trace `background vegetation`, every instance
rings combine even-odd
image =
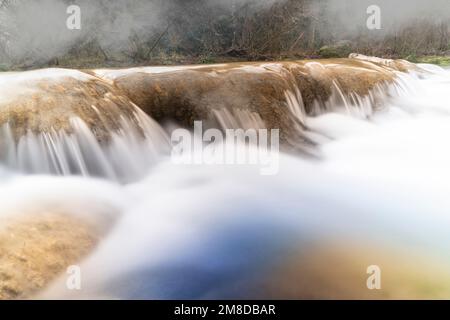
[[[51,43],[44,47],[40,46],[43,42],[37,34],[24,39],[24,31],[20,24],[14,25],[14,19],[7,19],[11,14],[24,12],[23,6],[28,5],[20,0],[0,0],[0,69],[25,69],[49,66],[86,67],[197,63],[207,63],[242,60],[267,60],[313,58],[346,57],[351,51],[383,57],[406,58],[416,62],[426,59],[430,62],[448,63],[449,59],[438,58],[450,53],[450,41],[449,24],[446,20],[415,17],[390,27],[389,31],[370,31],[365,26],[366,12],[361,12],[361,17],[349,28],[345,15],[332,10],[337,6],[330,0],[246,0],[178,0],[156,1],[129,0],[125,6],[114,6],[112,1],[96,1],[96,11],[105,13],[97,19],[91,17],[81,33],[75,36],[61,35],[61,46]],[[115,36],[106,33],[104,26],[114,26],[119,16],[134,8],[145,14],[137,24],[133,15],[128,16],[131,25],[117,27],[128,31],[115,41]],[[68,5],[73,1],[58,0],[58,4]],[[151,2],[158,10],[147,7]],[[144,10],[149,10],[147,17]]]

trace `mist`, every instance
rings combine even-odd
[[[406,27],[417,27],[411,34],[430,26],[418,26],[426,20],[432,25],[445,24],[447,33],[450,13],[450,2],[443,0],[430,0],[425,2],[421,0],[224,0],[101,0],[97,1],[81,0],[0,0],[0,64],[22,64],[26,67],[41,63],[47,63],[52,59],[71,53],[78,57],[83,55],[83,50],[94,50],[107,60],[122,59],[147,61],[150,52],[155,52],[161,47],[167,52],[176,52],[185,55],[206,54],[225,51],[236,46],[236,37],[240,37],[240,46],[245,50],[263,54],[295,49],[312,50],[343,40],[350,40],[364,35],[365,43],[395,34]],[[81,7],[81,30],[70,30],[65,26],[69,14],[65,11],[71,3]],[[369,5],[378,5],[381,10],[381,30],[368,30],[366,26],[368,15],[366,11]],[[271,41],[279,43],[273,46],[266,44]],[[429,39],[430,35],[424,35],[423,39]],[[305,31],[305,36],[298,38]],[[433,43],[430,47],[439,46]]]
[[[4,49],[7,56],[16,59],[28,59],[35,60],[46,59],[63,54],[78,43],[96,40],[106,49],[113,48],[118,51],[127,41],[133,32],[151,32],[154,27],[161,23],[160,19],[164,5],[162,0],[142,1],[93,1],[83,0],[75,1],[53,0],[41,0],[35,1],[17,0],[4,7],[2,14],[3,41],[6,45]],[[70,4],[78,5],[81,10],[81,30],[69,30],[65,24],[69,15],[66,10]]]
[[[206,4],[218,15],[236,10],[248,3],[252,11],[259,10],[273,4],[277,0],[210,0],[206,1],[192,0],[183,1],[179,0],[101,0],[97,1],[81,0],[6,0],[0,3],[0,41],[2,45],[0,51],[3,55],[3,62],[8,59],[37,61],[49,59],[65,53],[78,44],[94,41],[98,42],[104,51],[113,52],[125,51],[130,44],[130,38],[136,38],[144,41],[150,39],[166,28],[170,21],[183,17],[186,13],[186,8],[190,7],[194,12]],[[78,5],[81,10],[81,30],[69,30],[65,24],[69,15],[66,11],[69,5]],[[201,24],[200,18],[192,23]]]
[[[316,2],[312,5],[318,10],[324,10],[325,16],[333,22],[333,28],[335,33],[345,33],[346,36],[350,37],[354,36],[363,31],[367,32],[366,23],[369,16],[366,11],[369,6],[376,5],[381,9],[381,29],[371,33],[374,35],[387,35],[397,31],[401,28],[418,21],[426,21],[436,23],[448,23],[450,15],[450,2],[445,0],[431,0],[427,1],[419,0],[326,0]]]

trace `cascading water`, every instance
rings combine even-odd
[[[7,167],[22,173],[65,175],[81,175],[87,177],[104,177],[114,181],[129,182],[136,179],[148,170],[151,164],[155,163],[157,159],[169,151],[169,141],[167,136],[157,123],[152,120],[137,108],[134,116],[137,121],[133,123],[124,118],[119,120],[120,130],[111,132],[110,141],[104,145],[96,139],[93,133],[82,119],[74,117],[70,121],[72,132],[68,133],[63,130],[40,133],[36,134],[30,131],[16,142],[9,124],[4,125],[0,132],[0,140],[4,143],[0,160]]]
[[[285,298],[314,296],[314,285],[306,293],[295,279],[287,280],[290,286],[271,293],[267,279],[282,279],[287,276],[277,268],[293,255],[293,247],[305,253],[312,242],[328,245],[338,239],[350,248],[354,245],[370,243],[370,247],[398,249],[415,263],[420,261],[424,252],[446,265],[450,264],[449,250],[450,200],[448,193],[450,186],[450,151],[446,138],[450,136],[450,108],[447,102],[450,71],[423,65],[425,72],[400,75],[393,84],[378,86],[365,97],[356,95],[344,96],[337,87],[326,107],[328,112],[306,117],[299,92],[286,92],[289,110],[312,140],[317,141],[321,156],[314,159],[285,154],[280,157],[279,174],[271,176],[261,176],[258,171],[246,166],[200,165],[178,165],[165,158],[155,164],[149,173],[142,170],[166,142],[157,124],[138,111],[137,117],[146,136],[143,140],[129,122],[123,121],[122,130],[112,135],[110,146],[101,146],[80,119],[71,119],[73,133],[28,134],[14,145],[8,127],[3,127],[1,139],[8,142],[1,159],[9,167],[1,170],[11,173],[1,178],[0,215],[32,210],[59,210],[75,215],[88,212],[92,217],[101,216],[104,220],[105,208],[120,215],[110,215],[115,226],[82,263],[83,288],[80,292],[67,290],[64,275],[47,289],[38,293],[39,298],[206,298],[271,297]],[[261,126],[261,119],[252,113],[215,112],[216,119],[226,127],[248,124]],[[90,178],[35,176],[18,176],[8,168],[24,172],[67,174],[71,173],[107,177],[109,182]],[[315,270],[323,276],[341,266],[324,256]],[[401,297],[425,296],[429,293],[412,280],[410,292]],[[450,275],[446,271],[429,275],[431,282],[440,280]],[[450,297],[450,287],[441,285],[435,295]],[[373,255],[371,264],[378,264],[379,255]],[[119,184],[115,181],[129,181],[134,179],[133,183]],[[90,201],[82,201],[87,192]],[[328,288],[332,297],[335,288]],[[299,265],[308,261],[308,255]]]
[[[0,78],[0,161],[5,167],[19,173],[27,174],[80,175],[87,177],[101,177],[120,182],[131,182],[141,177],[158,158],[170,151],[168,137],[162,128],[108,82],[81,71],[62,69],[46,69],[17,73],[3,73]]]

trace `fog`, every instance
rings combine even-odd
[[[0,3],[0,31],[1,51],[8,57],[16,59],[30,59],[34,61],[44,60],[65,53],[78,42],[96,40],[105,50],[118,51],[127,46],[130,37],[134,36],[145,40],[164,28],[169,23],[168,19],[178,15],[184,15],[183,6],[198,6],[205,1],[190,0],[186,1],[174,0],[130,0],[126,1],[118,0],[101,0],[97,1],[81,0],[72,1],[64,0],[7,0]],[[209,0],[208,4],[223,12],[235,10],[246,3],[251,4],[253,10],[257,10],[276,1],[274,0],[257,1],[253,0]],[[66,26],[66,22],[69,16],[67,9],[70,4],[78,5],[81,10],[81,30],[69,30]]]
[[[118,52],[130,46],[130,38],[149,41],[159,34],[176,20],[187,29],[181,32],[187,34],[196,26],[200,28],[211,28],[205,24],[205,19],[220,19],[227,14],[244,11],[243,5],[247,14],[292,1],[298,4],[302,3],[309,8],[307,12],[320,19],[317,28],[323,34],[331,34],[335,40],[349,39],[363,32],[370,38],[393,33],[406,24],[423,19],[435,22],[447,21],[450,14],[450,2],[443,0],[308,0],[203,0],[101,0],[97,1],[81,0],[5,0],[0,3],[0,54],[4,63],[9,60],[34,62],[45,61],[66,53],[79,44],[95,41],[107,52]],[[381,9],[382,29],[368,33],[366,22],[368,15],[366,11],[369,5],[378,5]],[[81,11],[81,30],[69,30],[66,26],[66,21],[69,16],[66,11],[70,4],[80,5]],[[218,42],[223,34],[214,29],[209,31],[217,34]],[[229,29],[234,27],[230,21]]]
[[[319,6],[326,11],[325,15],[332,21],[334,21],[335,32],[342,32],[349,36],[354,36],[361,31],[367,31],[366,22],[369,16],[367,13],[367,8],[372,5],[377,5],[381,10],[381,30],[377,31],[379,35],[392,33],[404,26],[420,20],[424,20],[437,23],[448,22],[450,15],[450,2],[445,0],[431,0],[427,1],[419,0],[330,0],[320,1],[314,3],[316,10]],[[376,32],[372,34],[376,35]]]

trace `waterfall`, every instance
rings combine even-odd
[[[137,107],[134,116],[137,121],[133,123],[124,117],[117,119],[120,129],[111,133],[110,141],[103,144],[97,140],[93,132],[82,119],[76,117],[70,118],[70,133],[65,130],[34,133],[28,130],[26,134],[15,141],[10,124],[6,123],[1,127],[0,132],[1,150],[0,161],[7,167],[22,173],[37,174],[77,175],[107,178],[114,181],[129,182],[137,179],[148,171],[149,167],[157,161],[162,155],[167,154],[169,144],[167,135],[160,126],[141,111]]]
[[[91,219],[103,227],[96,248],[75,263],[82,269],[83,290],[67,290],[64,270],[46,287],[33,293],[32,298],[169,298],[173,299],[228,298],[374,298],[377,292],[366,290],[365,283],[367,265],[380,265],[384,275],[383,290],[390,298],[450,298],[449,214],[450,150],[447,141],[450,134],[450,111],[447,99],[450,71],[421,64],[421,69],[405,73],[396,72],[394,81],[383,81],[367,90],[349,91],[347,84],[336,78],[326,99],[307,100],[296,76],[276,68],[257,68],[258,77],[267,72],[281,82],[275,100],[284,102],[265,109],[239,107],[231,108],[233,90],[227,98],[220,92],[195,93],[182,101],[189,105],[193,100],[204,104],[222,99],[223,104],[206,114],[205,119],[222,130],[229,128],[256,129],[271,128],[267,112],[274,112],[296,133],[288,138],[300,144],[297,138],[307,140],[319,156],[308,157],[301,153],[281,151],[278,174],[263,176],[251,166],[203,164],[180,164],[166,156],[170,150],[167,127],[147,115],[149,108],[136,102],[132,117],[117,118],[106,142],[99,139],[91,124],[79,117],[70,117],[70,128],[39,133],[31,130],[17,140],[11,123],[4,123],[0,131],[1,167],[0,176],[0,219],[16,215],[55,211],[82,219]],[[249,66],[229,82],[234,84],[244,71],[254,72],[254,66]],[[165,78],[171,85],[177,71],[169,71]],[[141,93],[154,90],[152,77]],[[116,71],[121,74],[115,84],[127,78],[126,71]],[[108,81],[115,82],[114,71],[108,72]],[[239,102],[258,99],[240,95]],[[259,101],[267,99],[262,92]]]
[[[135,181],[163,156],[168,154],[170,146],[168,136],[158,123],[152,119],[108,83],[93,76],[76,70],[54,69],[47,69],[18,73],[8,73],[0,75],[0,148],[0,165],[15,172],[24,174],[79,175],[86,177],[99,177],[124,183]]]

